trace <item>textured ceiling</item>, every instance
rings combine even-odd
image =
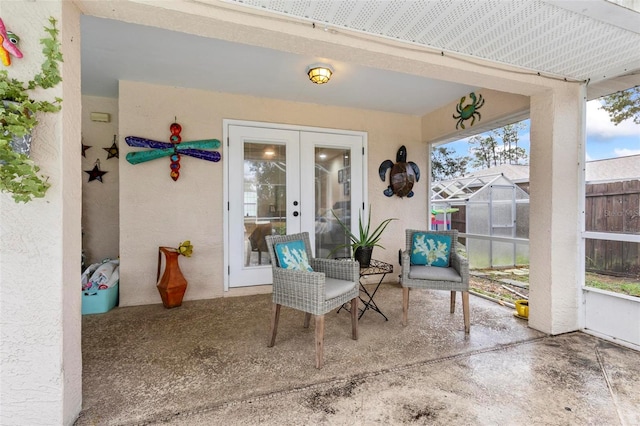
[[[308,103],[366,109],[421,116],[476,89],[475,87],[436,80],[403,73],[389,71],[332,60],[331,64],[336,72],[328,84],[320,85],[312,84],[306,74],[307,65],[320,61],[318,57],[301,55],[157,28],[84,15],[81,19],[82,43],[82,93],[86,95],[109,97],[118,97],[118,80],[136,81],[164,85]]]
[[[441,50],[512,65],[534,71],[572,79],[598,81],[640,69],[640,13],[602,0],[579,1],[493,0],[436,1],[432,0],[399,1],[343,0],[326,1],[246,0],[226,0],[227,2],[298,18],[336,29],[347,29]]]
[[[589,80],[588,97],[602,96],[640,83],[640,13],[619,6],[604,0],[575,1],[553,0],[450,0],[380,1],[358,0],[307,1],[263,0],[190,0],[176,3],[201,7],[212,6],[216,13],[232,8],[274,19],[276,23],[284,19],[307,23],[347,35],[374,37],[382,41],[392,40],[416,48],[447,52],[469,60],[481,59],[522,68],[526,72],[536,72],[578,80]],[[82,39],[82,92],[88,95],[118,97],[118,80],[142,81],[156,84],[223,92],[317,104],[376,110],[421,116],[480,88],[422,77],[413,74],[386,70],[328,58],[303,55],[116,20],[122,7],[139,3],[133,2],[85,2],[81,21]],[[308,64],[329,61],[336,71],[330,83],[320,86],[309,83],[304,72]],[[92,17],[92,11],[99,16],[112,16],[116,19]],[[638,0],[616,0],[629,3]]]

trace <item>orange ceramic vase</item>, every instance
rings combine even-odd
[[[182,302],[187,286],[187,282],[182,273],[179,267],[178,259],[180,255],[174,248],[166,247],[159,247],[158,270],[158,277],[160,276],[161,258],[161,254],[165,254],[165,268],[162,277],[157,283],[157,287],[163,302],[164,308],[172,308],[181,306]]]

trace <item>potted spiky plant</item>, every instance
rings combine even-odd
[[[354,259],[359,261],[361,267],[369,267],[373,249],[375,247],[385,248],[379,244],[383,232],[392,220],[397,220],[397,218],[389,218],[384,220],[376,227],[372,229],[371,222],[371,209],[370,207],[367,221],[364,224],[363,211],[359,215],[359,231],[357,235],[351,232],[350,228],[331,210],[333,216],[349,238],[350,243],[341,245],[335,248],[330,255],[341,248],[350,247],[352,251]]]
[[[27,202],[35,198],[42,198],[50,186],[46,177],[39,175],[39,168],[28,156],[32,131],[38,123],[37,118],[38,113],[53,113],[60,110],[62,99],[56,97],[53,101],[36,101],[30,97],[30,91],[37,89],[47,89],[55,86],[62,81],[59,68],[62,58],[55,18],[49,18],[50,27],[44,26],[47,36],[40,40],[44,57],[40,72],[30,80],[25,82],[10,77],[7,70],[0,70],[0,130],[0,191],[11,193],[16,202]]]

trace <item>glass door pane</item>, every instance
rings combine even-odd
[[[301,132],[300,152],[302,165],[300,179],[302,191],[300,195],[302,208],[301,225],[303,230],[308,230],[315,256],[321,258],[350,257],[350,247],[339,249],[340,245],[349,244],[349,239],[331,211],[354,233],[358,234],[358,213],[365,203],[363,176],[363,153],[364,141],[363,136],[314,132]],[[313,187],[313,191],[305,190]],[[306,167],[307,164],[314,167]]]
[[[271,263],[265,241],[266,235],[300,232],[300,221],[291,201],[299,199],[299,132],[293,131],[245,126],[229,125],[229,169],[229,213],[228,217],[229,253],[229,287],[238,287],[258,285],[271,283]]]
[[[270,263],[264,236],[274,234],[286,234],[286,147],[280,145],[246,142],[244,146],[244,187],[244,233],[246,237],[244,248],[245,267],[253,267]]]
[[[335,216],[350,229],[351,225],[351,192],[350,149],[340,148],[315,147],[315,204],[316,208],[315,243],[316,257],[350,257],[350,247],[339,247],[349,243],[349,239]]]

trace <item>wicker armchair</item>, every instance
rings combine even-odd
[[[409,289],[414,288],[451,291],[450,313],[455,313],[455,294],[457,290],[462,293],[463,312],[465,333],[469,333],[470,329],[469,300],[469,271],[468,260],[464,257],[457,253],[458,230],[438,231],[427,231],[406,229],[406,249],[402,252],[401,269],[402,267],[401,283],[403,291],[403,315],[402,322],[405,327],[407,323],[409,298]],[[450,251],[450,266],[445,268],[410,264],[413,236],[417,232],[424,232],[432,234],[450,235],[452,240]]]
[[[303,233],[283,236],[279,235],[268,236],[265,238],[268,250],[272,260],[273,284],[273,298],[271,328],[271,336],[268,346],[272,347],[275,343],[280,310],[282,305],[305,312],[304,327],[308,329],[311,315],[315,315],[316,368],[321,368],[323,364],[324,326],[324,314],[351,301],[352,338],[357,341],[358,335],[357,322],[359,287],[359,263],[354,261],[313,258],[309,237],[309,233]],[[314,272],[285,269],[280,267],[277,261],[275,245],[279,243],[289,242],[298,240],[302,240],[305,246],[310,265]]]

